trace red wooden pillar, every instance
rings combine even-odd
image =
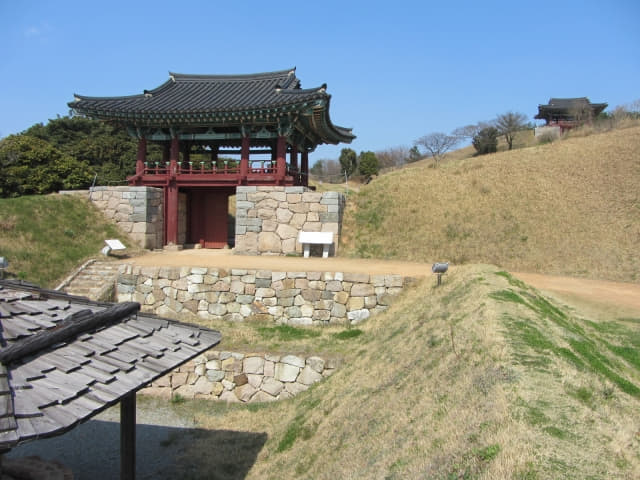
[[[179,140],[176,135],[171,141],[169,173],[167,186],[165,188],[165,197],[167,218],[166,219],[166,243],[169,245],[178,245],[178,186],[176,180],[179,151]]]
[[[249,169],[249,162],[250,142],[250,138],[247,136],[243,136],[242,139],[241,151],[240,170],[240,183],[245,183],[248,175]]]
[[[146,137],[141,137],[138,142],[138,147],[136,161],[136,175],[140,176],[144,174],[145,165],[146,157]]]
[[[291,147],[290,156],[290,168],[295,171],[299,170],[298,169],[298,150],[296,145],[292,145]]]
[[[303,151],[301,155],[301,170],[302,182],[304,186],[308,186],[308,182],[309,176],[308,153],[307,151]]]
[[[276,175],[279,182],[283,182],[286,174],[286,137],[282,136],[278,136],[276,150]]]

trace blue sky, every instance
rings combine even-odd
[[[296,67],[304,89],[328,83],[333,123],[352,128],[357,138],[350,147],[358,151],[410,145],[421,135],[438,131],[447,133],[457,127],[490,119],[509,110],[520,111],[533,120],[538,105],[553,97],[587,96],[594,102],[608,102],[611,108],[640,99],[640,4],[637,0],[483,1],[332,1],[312,2],[220,1],[56,1],[0,1],[0,137],[19,132],[36,123],[67,114],[74,93],[93,96],[130,95],[154,88],[167,80],[168,72],[214,74],[256,73]],[[337,158],[343,145],[318,147],[310,159]]]

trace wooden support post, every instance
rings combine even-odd
[[[166,236],[166,245],[178,245],[178,217],[179,189],[176,180],[179,151],[179,139],[177,135],[172,138],[171,144],[170,155],[169,176],[167,184],[165,188],[165,206],[166,216],[165,220]]]
[[[298,169],[298,151],[297,146],[293,145],[291,146],[290,157],[290,166],[292,170],[297,171]]]
[[[178,194],[179,190],[176,181],[175,180],[170,180],[165,188],[165,205],[166,217],[165,221],[166,235],[166,245],[178,245],[178,210],[179,196]]]
[[[250,139],[248,136],[243,136],[242,139],[241,151],[240,172],[240,183],[245,183],[249,170]]]
[[[135,480],[136,452],[136,394],[134,392],[122,397],[120,404],[120,458],[121,462],[120,475],[121,480]]]
[[[146,137],[141,137],[138,142],[138,147],[136,161],[136,175],[143,175],[144,173],[146,157]]]
[[[280,135],[277,140],[276,153],[276,175],[279,182],[283,183],[285,178],[286,172],[286,137]]]
[[[179,156],[179,139],[177,135],[172,138],[171,143],[170,152],[170,156],[169,163],[170,161],[169,175],[174,177],[177,173],[177,167]]]
[[[301,155],[301,170],[302,180],[303,186],[308,186],[309,172],[308,157],[308,153],[307,151],[303,151]]]

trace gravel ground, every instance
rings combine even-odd
[[[29,442],[12,450],[7,456],[13,458],[35,455],[47,460],[57,460],[73,470],[75,480],[120,479],[120,419],[119,406],[114,406],[68,432],[56,437]],[[169,403],[156,402],[142,407],[138,401],[137,412],[136,447],[136,478],[141,480],[148,479],[181,478],[176,473],[177,458],[198,432],[198,428],[194,421],[176,413]]]

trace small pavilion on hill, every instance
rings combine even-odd
[[[533,118],[538,119],[545,120],[547,127],[560,127],[560,133],[580,125],[590,122],[609,106],[607,103],[591,103],[587,97],[581,97],[579,98],[550,98],[548,104],[538,106],[538,114]]]
[[[152,90],[145,90],[139,95],[112,97],[91,97],[78,95],[68,104],[77,114],[123,125],[139,141],[135,174],[128,179],[130,185],[162,188],[164,192],[164,232],[166,245],[178,245],[179,209],[186,208],[187,243],[198,243],[207,248],[221,248],[227,244],[227,219],[228,199],[237,186],[308,186],[308,154],[321,144],[349,143],[355,138],[350,129],[333,125],[329,115],[330,96],[326,91],[326,84],[316,88],[303,89],[294,69],[244,75],[199,75],[171,73],[167,82]],[[147,161],[147,142],[159,142],[164,152],[162,161]],[[187,197],[183,208],[179,203],[180,194]]]

